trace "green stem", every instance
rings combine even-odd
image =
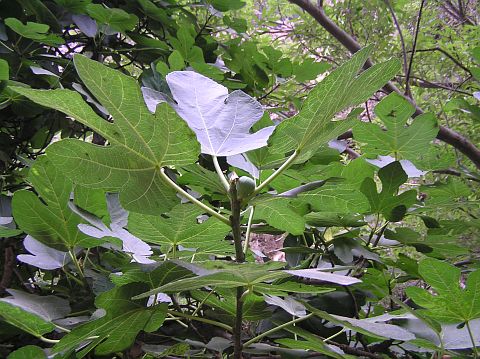
[[[236,260],[237,263],[243,263],[245,260],[245,255],[242,247],[241,215],[241,201],[238,197],[237,190],[238,177],[231,180],[229,190],[230,204],[231,208],[230,223],[235,248]],[[233,359],[242,359],[242,344],[241,340],[242,332],[243,310],[243,296],[244,288],[242,286],[237,287],[236,296],[236,309],[233,334],[234,350]]]
[[[271,182],[276,178],[285,170],[290,166],[297,157],[299,152],[295,151],[278,169],[263,182],[255,189],[252,195],[252,196],[257,194]]]
[[[253,220],[255,208],[254,206],[251,206],[248,220],[247,225],[245,236],[245,240],[243,249],[245,256],[247,252],[247,251],[249,247],[249,243],[251,234],[251,228]]]
[[[68,329],[58,325],[52,322],[53,325],[58,329],[67,333],[69,333],[72,331]]]
[[[63,270],[67,277],[67,281],[69,279],[71,279],[79,284],[79,285],[84,286],[85,284],[82,280],[78,279],[75,275],[71,274],[67,269],[63,268]]]
[[[478,358],[478,353],[476,347],[475,340],[470,326],[469,321],[466,321],[466,325],[472,344],[472,350],[473,352],[474,358]]]
[[[79,273],[82,278],[84,278],[84,274],[78,261],[75,254],[74,254],[73,250],[69,250],[69,254],[73,262]]]
[[[252,344],[271,334],[276,332],[296,323],[301,322],[313,316],[315,314],[311,313],[307,315],[290,321],[275,327],[265,332],[264,332],[257,336],[244,343],[244,347],[247,347]]]
[[[179,193],[186,198],[204,210],[211,215],[215,217],[223,222],[228,225],[230,225],[230,221],[225,217],[208,206],[196,199],[185,191],[166,175],[163,167],[160,171],[160,175],[164,181]]]
[[[338,332],[334,334],[329,337],[324,339],[324,343],[325,342],[329,341],[333,339],[345,331],[345,328],[342,329]]]
[[[210,296],[214,291],[216,287],[214,287],[207,295],[199,304],[192,314],[194,317],[197,313],[201,308]]]
[[[173,315],[176,316],[205,323],[213,325],[224,329],[230,332],[234,329],[230,326],[226,324],[212,320],[206,318],[194,316],[179,312],[171,310],[168,310],[168,313]]]
[[[212,157],[215,169],[222,183],[227,191],[229,190],[229,184],[219,164],[218,159],[216,156],[212,155]]]
[[[42,341],[49,344],[55,344],[59,342],[60,340],[49,339],[42,336],[37,337]]]

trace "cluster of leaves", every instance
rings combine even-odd
[[[105,356],[142,357],[206,357],[231,355],[235,358],[277,355],[284,357],[387,357],[476,356],[480,340],[479,269],[471,252],[457,240],[480,229],[479,207],[474,188],[457,178],[432,183],[425,174],[436,168],[434,139],[439,129],[433,113],[410,119],[416,109],[398,93],[387,96],[374,108],[379,122],[359,122],[359,107],[399,72],[400,62],[394,58],[362,70],[373,49],[365,46],[311,89],[296,115],[276,125],[260,103],[248,94],[260,94],[280,77],[306,82],[328,68],[312,61],[292,62],[273,49],[235,38],[221,51],[205,25],[199,27],[193,14],[168,2],[159,6],[147,0],[138,1],[140,7],[110,7],[86,1],[55,1],[51,8],[32,0],[26,12],[4,19],[9,39],[17,39],[2,64],[17,76],[2,83],[7,115],[17,118],[26,107],[33,108],[43,126],[49,123],[45,112],[56,116],[40,151],[36,151],[24,169],[13,156],[6,161],[18,166],[29,187],[14,175],[7,184],[21,183],[22,189],[1,198],[0,235],[12,242],[21,239],[27,253],[19,254],[15,273],[27,275],[30,281],[6,289],[7,296],[0,299],[0,331],[10,345],[9,358],[75,358]],[[41,50],[38,62],[63,70],[60,77],[46,73],[49,90],[40,90],[21,83],[24,64],[18,57],[32,48]],[[214,17],[239,33],[245,25],[227,12],[242,7],[239,1],[212,1],[201,5],[208,19]],[[281,235],[286,261],[275,262],[248,244],[265,234]],[[330,142],[352,127],[361,156],[352,160],[342,154],[346,144]],[[62,49],[61,44],[71,50],[74,41],[90,50],[91,58]],[[151,68],[128,65],[128,56],[146,57]],[[51,10],[63,10],[69,29],[63,32]],[[462,211],[470,216],[461,219],[438,217],[447,212]],[[66,88],[61,84],[78,75],[81,84]],[[211,64],[221,54],[226,68]],[[38,23],[17,20],[36,15]],[[60,131],[65,139],[51,141]],[[349,111],[345,119],[334,118]]]

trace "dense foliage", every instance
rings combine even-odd
[[[476,357],[480,356],[479,184],[480,152],[478,148],[480,58],[477,1],[289,1],[212,0],[197,2],[176,1],[0,0],[0,245],[2,260],[0,284],[0,356],[10,358],[147,358],[214,357],[253,358],[280,357],[387,358]]]

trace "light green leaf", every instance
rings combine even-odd
[[[440,294],[452,295],[454,296],[458,294],[459,290],[459,282],[461,271],[460,269],[445,262],[428,258],[421,261],[419,265],[419,272],[426,281],[435,288],[436,291]]]
[[[100,242],[87,236],[78,230],[77,225],[82,223],[81,219],[68,208],[68,204],[72,187],[71,181],[64,177],[59,169],[52,164],[49,158],[42,156],[37,159],[29,172],[27,179],[35,189],[39,196],[35,195],[32,191],[22,190],[15,192],[12,202],[13,214],[16,222],[22,230],[47,246],[61,250],[71,250],[76,246],[90,246],[99,244]]]
[[[331,185],[327,185],[315,190],[303,193],[298,197],[311,205],[313,210],[324,212],[341,212],[345,213],[350,212],[356,212],[361,213],[368,209],[365,196],[358,191],[352,191],[352,189],[347,186],[342,186],[342,184],[333,184]]]
[[[224,239],[231,229],[228,225],[213,217],[199,224],[197,218],[202,214],[202,210],[192,204],[182,204],[176,206],[168,213],[168,217],[144,215],[136,213],[130,213],[128,227],[131,233],[145,241],[151,243],[169,246],[171,248],[181,246],[185,248],[196,248],[197,252],[223,255],[234,253],[234,249],[230,242]]]
[[[44,43],[48,45],[57,46],[64,43],[63,39],[57,35],[49,34],[48,33],[50,27],[48,25],[34,22],[28,22],[24,24],[19,20],[15,18],[6,18],[5,21],[5,25],[23,37],[39,42]]]
[[[314,59],[308,58],[301,63],[293,65],[293,74],[298,82],[303,82],[316,79],[319,74],[323,73],[329,69],[331,65],[324,61],[319,62],[315,62]]]
[[[17,92],[42,105],[58,109],[94,130],[107,139],[110,145],[105,147],[95,145],[77,140],[68,139],[52,144],[47,150],[56,166],[75,182],[88,187],[106,189],[120,192],[120,200],[125,209],[145,213],[156,214],[167,211],[180,201],[174,191],[165,184],[161,170],[162,166],[191,164],[195,162],[199,153],[199,146],[192,131],[167,103],[159,104],[154,115],[149,112],[144,102],[139,86],[133,78],[119,72],[83,56],[77,55],[74,60],[76,68],[83,82],[114,118],[114,123],[109,123],[101,118],[86,104],[78,93],[67,90],[35,90],[17,87],[12,88]]]
[[[39,337],[54,330],[55,326],[50,322],[43,319],[36,315],[23,310],[19,307],[13,305],[2,301],[0,301],[0,316],[7,322],[34,336]]]
[[[419,272],[423,278],[435,291],[437,295],[433,295],[429,292],[423,289],[416,287],[407,288],[406,293],[411,298],[419,305],[427,309],[424,314],[429,316],[441,322],[452,323],[458,323],[470,321],[474,319],[480,318],[480,270],[476,270],[468,276],[465,289],[460,289],[460,277],[461,273],[460,269],[445,262],[430,258],[426,258],[419,263]]]
[[[299,235],[303,233],[305,229],[305,219],[290,205],[291,199],[267,196],[261,196],[250,204],[255,205],[254,219],[263,219],[270,225],[278,229],[280,229],[295,235]]]
[[[39,347],[32,345],[27,345],[25,346],[20,348],[16,350],[8,355],[7,359],[26,359],[24,358],[33,359],[47,359],[47,357],[44,351]]]
[[[3,59],[0,59],[0,81],[8,80],[9,78],[9,66],[7,61]]]
[[[209,64],[201,62],[190,62],[190,64],[195,71],[218,82],[222,82],[225,76],[224,72],[220,69],[214,65]]]
[[[121,9],[115,8],[109,8],[101,4],[90,4],[86,6],[87,12],[90,16],[101,24],[105,24],[111,27],[111,28],[120,32],[124,32],[132,29],[137,25],[138,21],[138,17],[134,14],[130,14]]]
[[[245,6],[245,2],[240,0],[208,0],[208,4],[209,3],[217,10],[222,12],[226,12],[230,10],[236,10],[240,9]]]
[[[410,126],[407,127],[407,121],[415,112],[414,106],[407,101],[404,97],[396,93],[392,93],[383,99],[375,108],[375,113],[379,117],[386,127],[386,131],[375,124],[363,122],[356,126],[353,131],[355,140],[366,144],[362,146],[362,151],[369,157],[375,157],[378,155],[388,155],[392,154],[396,159],[407,159],[415,163],[418,158],[419,154],[428,152],[430,143],[436,136],[439,128],[436,120],[433,114],[425,114],[417,117]]]
[[[296,150],[307,158],[313,154],[317,148],[338,136],[353,126],[354,120],[331,122],[335,114],[349,107],[354,106],[364,101],[396,74],[400,67],[399,61],[395,59],[376,65],[366,70],[361,75],[356,76],[368,58],[372,47],[366,47],[355,54],[351,59],[334,71],[321,82],[310,92],[299,113],[295,116],[279,124],[268,142],[272,145],[272,151],[279,153],[285,153],[292,150]]]
[[[178,31],[177,31],[176,38],[171,37],[170,41],[175,50],[177,50],[184,59],[188,59],[189,55],[191,49],[195,43],[194,32],[194,29],[191,33],[191,26],[190,28],[186,26],[181,26]]]
[[[168,62],[170,66],[170,71],[175,71],[182,70],[185,66],[185,64],[184,59],[178,50],[174,50],[170,55],[168,58]]]

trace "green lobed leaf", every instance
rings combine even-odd
[[[147,308],[145,301],[135,302],[129,299],[132,295],[146,288],[143,284],[134,283],[115,288],[103,293],[96,298],[95,303],[98,308],[103,308],[107,311],[104,317],[88,322],[77,327],[61,339],[53,348],[54,352],[71,352],[86,341],[91,340],[86,338],[95,338],[94,344],[96,345],[95,351],[96,355],[105,355],[127,349],[132,345],[136,337],[141,330],[151,332],[157,330],[162,324],[166,316],[167,304],[162,304]]]
[[[121,274],[115,273],[110,274],[110,280],[117,286],[122,286],[127,284],[140,282],[149,285],[151,289],[163,285],[172,281],[187,277],[191,277],[192,273],[188,270],[180,266],[175,265],[173,262],[163,262],[157,268],[142,267],[135,263],[131,263],[125,267],[122,268]]]
[[[366,144],[362,146],[362,151],[369,157],[375,157],[379,155],[388,155],[392,154],[396,159],[407,159],[415,163],[419,154],[428,152],[431,141],[436,137],[439,127],[434,114],[424,114],[416,117],[411,125],[407,127],[407,121],[415,112],[415,107],[411,104],[402,96],[396,93],[391,93],[380,102],[375,108],[375,113],[379,117],[386,127],[386,131],[377,125],[372,123],[363,122],[359,124],[353,130],[354,138],[358,141]]]
[[[198,223],[197,218],[202,214],[202,210],[195,205],[191,204],[182,204],[176,206],[168,213],[168,217],[153,216],[136,213],[130,214],[128,227],[131,233],[146,241],[146,242],[169,246],[170,249],[180,245],[185,248],[195,248],[200,253],[207,253],[224,255],[234,253],[234,249],[230,242],[224,239],[231,229],[228,225],[213,217],[208,219],[202,223]]]
[[[73,187],[71,181],[63,176],[60,170],[52,164],[49,157],[41,156],[35,162],[29,172],[27,179],[35,189],[39,196],[31,191],[25,190],[16,191],[12,199],[13,214],[16,222],[22,230],[47,246],[61,250],[71,250],[76,246],[93,246],[102,242],[91,238],[79,231],[77,227],[82,222],[80,217],[75,214],[67,207]]]
[[[366,47],[355,54],[351,59],[331,73],[310,92],[299,113],[295,116],[279,124],[269,140],[273,151],[277,153],[285,153],[292,150],[296,150],[307,157],[312,156],[316,149],[330,140],[334,139],[347,130],[353,127],[354,119],[343,121],[331,121],[335,114],[349,107],[363,102],[395,75],[400,67],[399,61],[395,59],[375,65],[356,76],[368,58],[372,47]]]
[[[240,263],[217,261],[203,263],[202,267],[191,265],[188,263],[177,261],[175,263],[188,269],[194,270],[199,275],[170,282],[155,289],[141,294],[132,299],[144,298],[157,293],[176,293],[204,287],[233,288],[244,286],[249,286],[266,281],[271,280],[288,277],[289,275],[283,271],[274,270],[285,266],[285,263],[273,262],[264,264],[254,263]]]
[[[133,78],[83,56],[76,55],[74,60],[77,71],[86,86],[114,118],[114,123],[107,122],[94,113],[91,107],[86,104],[78,93],[67,90],[35,90],[17,87],[13,89],[36,103],[57,109],[74,118],[109,140],[109,146],[99,146],[77,140],[69,139],[53,143],[47,150],[54,164],[78,184],[93,188],[101,188],[120,192],[120,200],[125,209],[150,214],[156,214],[170,210],[179,200],[174,191],[165,184],[161,171],[162,166],[177,165],[187,165],[195,162],[199,153],[199,146],[192,131],[167,103],[159,104],[154,115],[149,112],[144,102],[139,86]]]
[[[407,295],[411,298],[419,305],[427,309],[425,314],[441,322],[456,323],[467,322],[480,317],[480,270],[474,271],[468,276],[465,289],[460,289],[460,277],[461,273],[460,269],[448,263],[431,258],[426,258],[420,262],[418,270],[423,278],[435,291],[437,295],[433,295],[429,292],[421,288],[415,287],[409,287],[406,291]]]

